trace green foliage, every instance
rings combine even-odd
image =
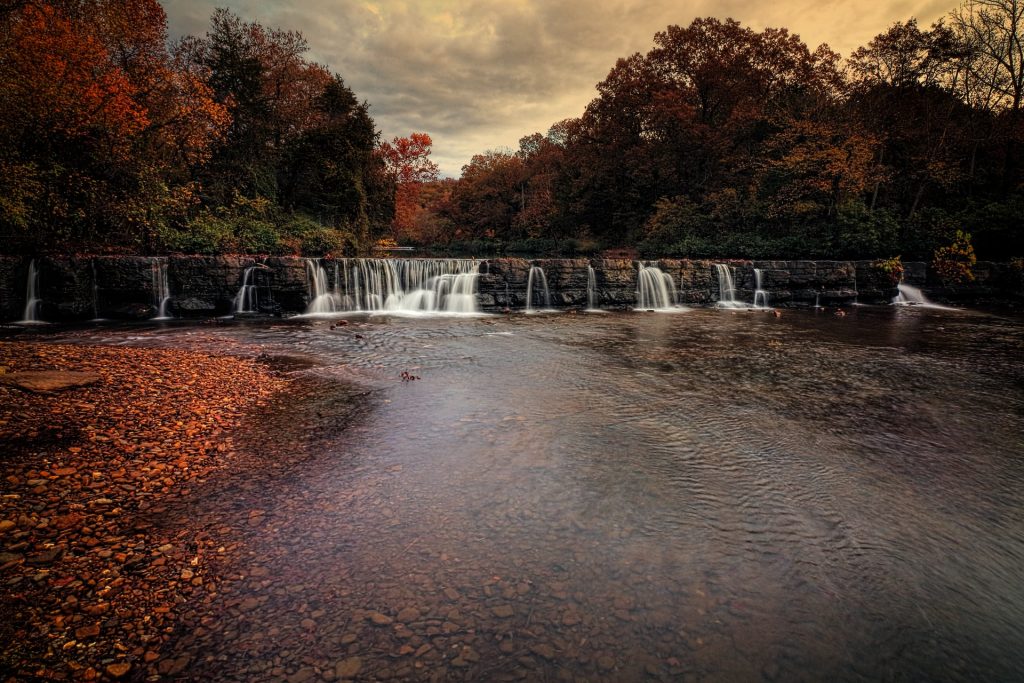
[[[174,252],[204,254],[234,253],[313,256],[336,255],[354,247],[355,241],[350,231],[323,225],[305,214],[283,212],[265,198],[247,199],[237,194],[231,206],[201,212],[182,228],[164,228],[159,235],[164,249]]]
[[[898,247],[900,225],[889,211],[881,210],[870,212],[863,203],[857,202],[843,205],[830,229],[829,257],[838,258],[867,258],[882,253],[890,253]]]
[[[933,268],[945,284],[961,284],[973,282],[975,278],[972,269],[976,262],[976,257],[971,241],[971,234],[957,230],[951,243],[935,250],[932,262]]]
[[[901,258],[899,255],[890,258],[877,260],[872,263],[872,267],[885,275],[894,287],[903,280],[904,269]]]

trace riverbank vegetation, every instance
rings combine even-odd
[[[168,43],[164,11],[153,0],[20,2],[0,13],[0,145],[0,234],[14,251],[228,252],[320,254],[365,251],[378,239],[452,252],[570,254],[625,247],[645,256],[780,258],[925,258],[971,247],[983,259],[1024,253],[1022,168],[1024,67],[1018,57],[1024,41],[1024,11],[1011,0],[968,0],[930,28],[911,19],[892,25],[845,59],[825,45],[813,49],[784,28],[755,31],[732,20],[701,19],[657,33],[652,50],[619,59],[581,115],[522,138],[518,150],[489,150],[473,157],[458,179],[440,178],[429,157],[432,140],[423,132],[382,143],[368,109],[339,75],[305,57],[308,45],[298,32],[267,28],[218,9],[206,34]]]

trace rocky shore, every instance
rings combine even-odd
[[[254,359],[211,355],[187,351],[9,342],[0,345],[0,568],[0,680],[144,680],[171,676],[188,666],[188,658],[163,648],[185,608],[217,594],[221,586],[212,565],[233,551],[231,528],[211,529],[190,525],[182,503],[224,470],[237,467],[239,430],[249,413],[292,390],[290,383]]]

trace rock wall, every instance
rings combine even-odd
[[[204,317],[230,314],[247,268],[259,265],[252,273],[251,283],[258,287],[259,312],[266,314],[302,313],[310,299],[307,259],[291,257],[257,259],[243,256],[99,257],[37,258],[42,302],[39,315],[43,320],[140,319],[154,316],[158,305],[155,274],[166,263],[173,315],[184,317]],[[636,305],[637,262],[624,259],[538,259],[501,258],[481,261],[477,295],[483,311],[525,308],[530,269],[536,265],[544,270],[553,307],[586,307],[589,266],[594,270],[598,306],[606,308],[626,308]],[[755,285],[754,268],[760,269],[771,306],[843,305],[857,300],[862,303],[887,303],[895,294],[895,286],[869,261],[723,261],[731,268],[738,301],[753,302]],[[979,262],[974,269],[975,283],[954,287],[943,286],[924,263],[905,263],[904,281],[920,288],[937,301],[1024,303],[1024,272],[1009,263]],[[713,261],[664,259],[644,262],[668,274],[677,288],[681,304],[710,305],[719,299],[719,283]],[[0,256],[0,321],[21,319],[25,306],[29,261],[25,258]],[[331,288],[348,263],[343,261],[322,261]],[[535,282],[534,307],[544,306],[539,279]]]

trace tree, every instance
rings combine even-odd
[[[1024,130],[1021,111],[1024,104],[1024,0],[967,0],[949,16],[954,28],[969,51],[964,63],[964,77],[965,91],[972,102],[1002,113],[1002,138],[1005,143],[1002,179],[1002,188],[1005,194],[1014,191],[1020,182],[1018,157]]]
[[[166,17],[156,0],[29,3],[0,16],[0,86],[5,94],[0,103],[4,202],[0,203],[0,224],[28,249],[106,244],[132,248],[151,247],[153,236],[169,215],[181,212],[190,202],[192,186],[188,165],[201,162],[227,120],[226,111],[211,100],[205,86],[176,61],[166,47]]]
[[[1024,104],[1024,0],[967,0],[949,16],[954,27],[970,49],[974,58],[969,64],[969,68],[974,77],[991,86],[998,95],[998,106],[1013,112],[1019,112]]]
[[[957,188],[969,174],[962,164],[967,141],[969,115],[955,90],[963,47],[952,31],[940,22],[925,31],[919,29],[914,19],[904,23],[898,22],[852,54],[847,66],[851,75],[850,106],[855,116],[877,139],[877,179],[869,206],[874,209],[884,189],[888,191],[890,204],[913,218],[929,192],[946,193]],[[882,179],[889,179],[884,188]]]
[[[391,181],[395,184],[395,212],[391,227],[395,240],[422,243],[426,240],[422,229],[430,223],[423,216],[427,209],[423,196],[425,184],[433,183],[438,179],[439,167],[430,160],[432,141],[430,134],[415,132],[408,137],[396,137],[390,142],[380,142],[377,152]],[[432,226],[430,232],[436,233]]]

